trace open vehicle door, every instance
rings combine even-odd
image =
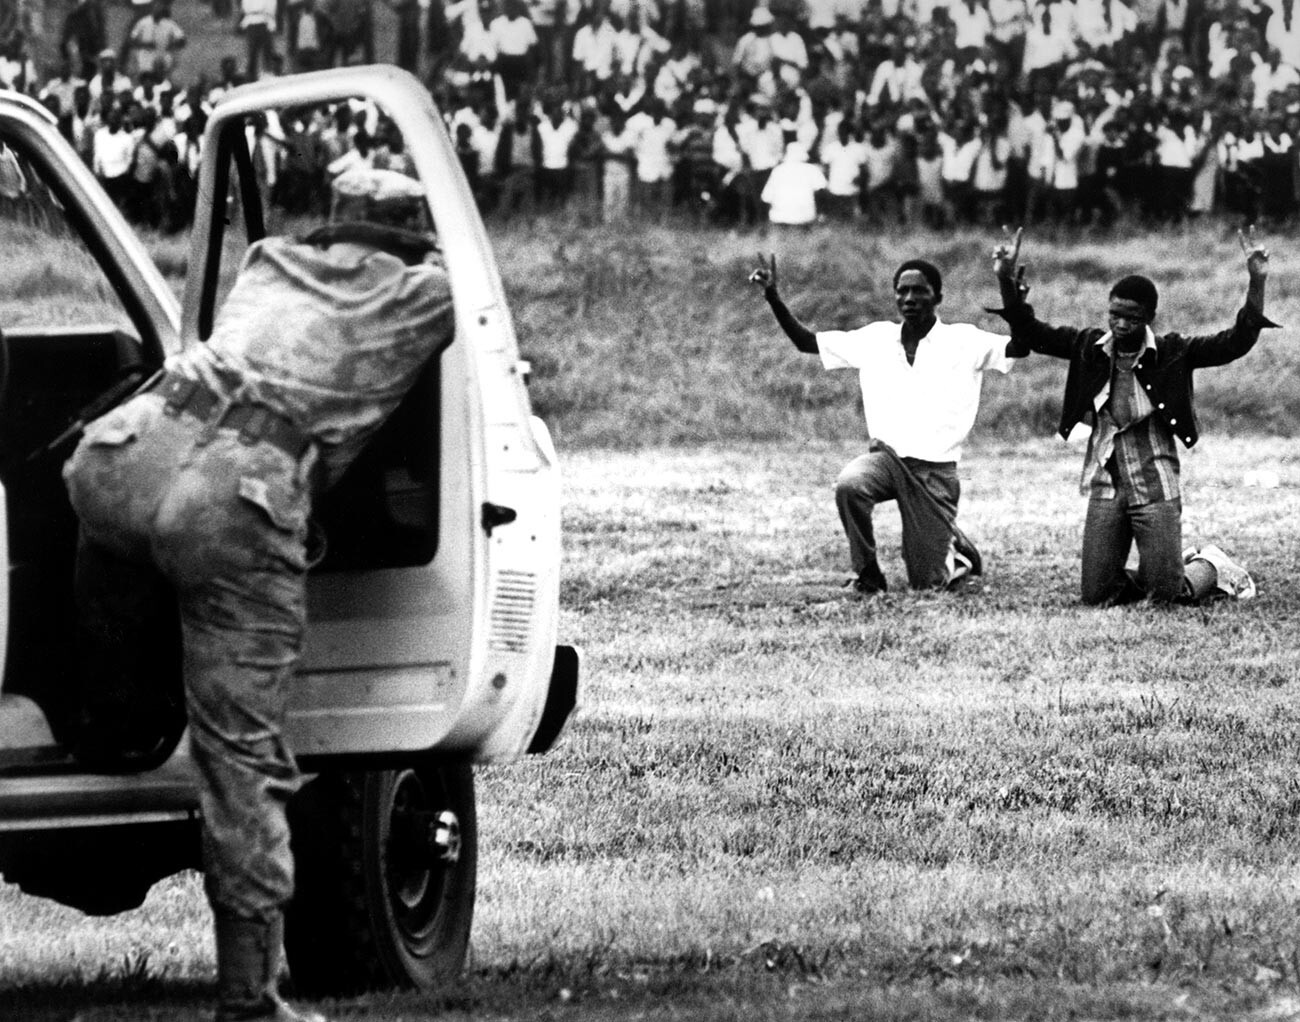
[[[185,302],[185,335],[188,343],[206,339],[247,246],[267,234],[302,236],[328,220],[329,171],[315,180],[307,176],[321,158],[301,156],[314,137],[313,123],[327,122],[326,138],[360,135],[369,140],[371,160],[415,176],[422,186],[452,287],[456,325],[454,340],[427,367],[423,378],[369,449],[316,509],[327,551],[311,582],[307,652],[292,698],[289,743],[307,767],[320,756],[436,751],[487,762],[513,759],[531,747],[542,723],[555,662],[559,573],[558,475],[554,451],[544,425],[532,417],[511,319],[483,224],[429,93],[410,75],[392,68],[364,67],[293,76],[231,92],[213,110],[205,138],[200,215],[193,232]],[[572,707],[574,671],[565,663],[559,673],[553,718]],[[286,153],[275,181],[264,172],[276,150]]]
[[[0,389],[0,480],[5,488],[9,575],[6,673],[0,696],[0,873],[25,890],[99,913],[134,907],[156,879],[197,863],[197,794],[184,739],[155,771],[111,777],[81,773],[62,747],[78,691],[71,578],[77,532],[58,472],[76,421],[99,396],[158,367],[167,353],[207,340],[247,247],[271,233],[301,238],[328,220],[331,161],[363,152],[418,180],[450,279],[455,313],[455,337],[425,368],[418,383],[342,479],[314,508],[326,554],[311,571],[306,652],[291,690],[288,741],[312,778],[291,806],[299,889],[287,916],[287,950],[296,985],[303,994],[339,994],[383,985],[431,985],[462,966],[475,894],[476,836],[472,762],[503,762],[550,747],[575,705],[579,655],[558,643],[559,499],[555,454],[545,427],[532,416],[511,321],[487,238],[444,128],[427,92],[409,74],[390,68],[350,68],[259,83],[229,92],[211,113],[205,138],[184,302],[180,308],[131,231],[43,111],[27,100],[0,98],[0,137],[29,179],[42,181],[41,202],[69,222],[54,233],[76,237],[104,282],[90,289],[114,299],[113,315],[67,316],[31,325],[13,321],[0,293],[4,385]],[[163,625],[150,670],[178,682],[180,651]],[[8,222],[4,154],[0,149],[0,231],[19,231],[8,252],[27,252],[26,227]],[[66,267],[69,258],[55,250],[49,264]]]

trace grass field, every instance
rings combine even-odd
[[[1300,806],[1297,640],[1300,462],[1290,435],[1299,409],[1289,329],[1269,334],[1246,360],[1197,379],[1207,438],[1184,461],[1187,541],[1217,540],[1255,572],[1259,599],[1192,610],[1085,610],[1075,604],[1082,501],[1074,494],[1081,450],[1049,438],[1062,367],[1034,360],[986,389],[985,411],[963,468],[962,521],[987,556],[986,580],[957,597],[897,593],[865,603],[847,593],[846,555],[829,490],[838,468],[862,446],[854,381],[794,352],[743,280],[756,248],[777,249],[791,306],[815,326],[844,325],[888,314],[887,275],[903,255],[927,254],[946,268],[949,318],[976,318],[993,297],[982,235],[874,238],[829,230],[759,238],[656,228],[620,236],[571,224],[494,227],[538,404],[554,424],[567,474],[562,636],[586,649],[586,686],[579,718],[558,748],[540,760],[480,772],[481,874],[472,958],[465,979],[435,997],[372,998],[331,1007],[338,1018],[665,1019],[1187,1019],[1300,1017],[1300,919],[1296,915]],[[211,988],[212,951],[197,877],[160,884],[140,911],[96,921],[0,887],[0,1019],[202,1019]],[[1029,239],[1035,298],[1054,319],[1093,322],[1111,278],[1145,266],[1163,287],[1165,325],[1200,330],[1228,322],[1245,286],[1238,249],[1217,227],[1069,246]],[[1269,311],[1284,323],[1299,322],[1284,243],[1277,245]],[[887,574],[899,580],[897,514],[878,515]],[[1245,487],[1247,471],[1276,472],[1277,488]],[[174,243],[159,244],[169,266],[180,266]]]
[[[843,591],[843,551],[826,484],[856,444],[821,442],[571,454],[568,459],[567,572],[563,634],[586,648],[587,685],[580,718],[559,748],[542,760],[481,772],[482,884],[469,975],[441,998],[374,999],[338,1006],[344,1018],[801,1019],[912,1018],[1264,1018],[1300,1004],[1300,930],[1295,911],[1299,714],[1295,704],[1296,538],[1277,527],[1296,515],[1300,465],[1285,441],[1216,440],[1187,461],[1188,537],[1218,537],[1256,571],[1258,600],[1192,611],[1082,610],[1073,601],[1081,502],[1070,493],[1079,451],[1053,441],[979,445],[967,461],[964,520],[990,562],[982,587],[955,598],[898,594],[865,604]],[[35,1018],[198,1018],[212,957],[198,883],[192,876],[162,885],[139,912],[100,922],[4,891],[0,930],[6,1004]],[[898,578],[896,515],[880,515],[887,572]],[[1255,468],[1279,472],[1278,489],[1243,489],[1241,475]]]

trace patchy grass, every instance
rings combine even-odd
[[[399,994],[329,1006],[338,1018],[1004,1019],[1289,1017],[1300,1005],[1300,925],[1295,914],[1299,786],[1293,765],[1300,729],[1295,538],[1278,529],[1300,505],[1300,462],[1284,441],[1209,439],[1185,460],[1187,541],[1218,540],[1256,573],[1258,599],[1197,609],[1084,609],[1075,603],[1082,502],[1072,491],[1081,451],[1054,441],[975,446],[963,468],[963,523],[985,552],[989,573],[978,588],[950,597],[897,592],[866,603],[850,595],[829,483],[856,445],[822,442],[570,454],[566,461],[566,573],[562,635],[585,648],[585,691],[578,721],[548,757],[480,772],[481,882],[470,967],[464,979],[433,998]],[[94,1019],[202,1018],[212,955],[198,881],[183,876],[159,886],[141,910],[111,921],[89,920],[5,890],[0,894],[0,1003]],[[897,515],[883,508],[877,525],[888,574],[899,579]],[[1243,474],[1257,468],[1279,473],[1278,489],[1243,488]]]

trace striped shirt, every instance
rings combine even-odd
[[[1113,361],[1110,383],[1094,398],[1094,427],[1090,437],[1081,482],[1081,494],[1100,499],[1121,499],[1126,506],[1136,507],[1180,497],[1179,458],[1172,433],[1163,420],[1153,414],[1153,407],[1143,388],[1137,385],[1132,366],[1155,347],[1155,337],[1148,327],[1145,343],[1133,363],[1123,363],[1116,358],[1112,337],[1108,333],[1098,340]],[[1128,394],[1128,402],[1116,401],[1116,394]]]

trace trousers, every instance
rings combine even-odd
[[[943,588],[951,578],[951,555],[960,486],[955,464],[929,462],[911,458],[901,458],[884,445],[873,445],[873,449],[849,462],[838,476],[835,489],[837,507],[849,544],[852,567],[861,581],[882,590],[888,587],[878,562],[871,514],[878,502],[897,500],[902,526],[903,558],[911,588]]]
[[[1184,595],[1185,570],[1182,550],[1181,503],[1179,499],[1159,501],[1139,506],[1126,506],[1122,500],[1092,497],[1089,501],[1085,518],[1082,549],[1081,596],[1083,604],[1094,605],[1129,602],[1147,597],[1156,602],[1170,603]],[[1130,550],[1136,544],[1139,560],[1136,572],[1128,573],[1125,568]]]
[[[282,737],[288,681],[299,658],[305,626],[305,590],[310,489],[303,463],[265,442],[243,443],[234,431],[207,426],[189,415],[169,413],[160,394],[145,392],[91,423],[64,469],[64,480],[81,525],[78,571],[78,610],[91,634],[129,635],[138,623],[131,620],[133,600],[111,598],[114,590],[127,594],[161,574],[174,592],[181,622],[183,682],[193,757],[200,777],[205,888],[213,908],[237,917],[272,922],[293,892],[293,870],[285,805],[299,784],[298,768]]]

